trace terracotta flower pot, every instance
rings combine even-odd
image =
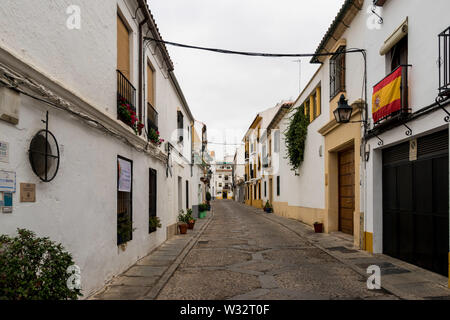
[[[185,234],[187,233],[188,225],[189,224],[182,223],[184,224],[180,224],[178,225],[180,233],[181,234]]]
[[[317,223],[313,225],[315,226],[314,227],[315,233],[323,233],[323,224],[321,223]]]

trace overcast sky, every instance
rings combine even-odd
[[[313,53],[345,0],[174,0],[147,0],[164,40],[200,46],[242,51],[277,53]],[[299,93],[299,67],[294,58],[270,58],[227,55],[168,46],[169,52],[175,66],[175,72],[195,119],[206,123],[208,130],[208,140],[212,142],[240,143],[246,131],[258,112],[272,107],[282,100],[295,100]],[[303,89],[317,68],[317,65],[309,65],[309,59],[303,58],[302,63],[301,85]],[[208,149],[216,151],[218,161],[222,158],[225,150],[223,145],[209,144]],[[234,146],[228,146],[226,152],[230,154],[234,153]]]

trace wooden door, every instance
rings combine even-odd
[[[352,235],[354,234],[354,225],[355,197],[355,159],[354,148],[339,153],[339,231]]]

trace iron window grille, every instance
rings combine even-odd
[[[345,70],[346,72],[345,46],[341,46],[332,57],[330,60],[330,101],[340,93],[345,91]]]
[[[442,96],[446,96],[446,97],[450,96],[450,26],[446,30],[439,34],[438,39],[439,37],[439,95]]]

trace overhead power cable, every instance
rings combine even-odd
[[[351,49],[343,51],[337,52],[315,53],[270,53],[250,52],[238,51],[223,49],[203,47],[196,46],[167,41],[155,39],[150,37],[143,38],[148,41],[152,41],[178,47],[193,49],[201,50],[219,53],[226,54],[242,55],[246,56],[269,57],[308,57],[331,56],[344,53],[362,52],[362,49]]]

